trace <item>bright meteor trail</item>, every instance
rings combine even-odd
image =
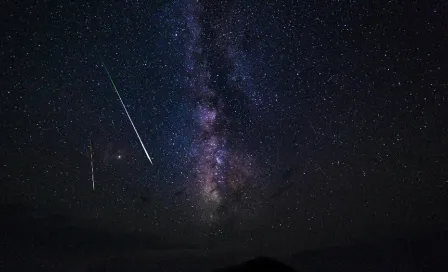
[[[103,67],[104,67],[109,78],[115,91],[118,96],[121,103],[128,117],[131,124],[134,129],[137,136],[143,148],[145,153],[151,164],[153,164],[153,163],[145,147],[137,130],[130,116],[122,99],[118,91],[110,74],[104,62],[100,55],[101,62]]]

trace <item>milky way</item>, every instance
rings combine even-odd
[[[192,182],[191,186],[196,187],[199,192],[200,198],[197,204],[203,212],[202,219],[208,221],[215,221],[231,213],[238,212],[237,207],[231,203],[239,202],[242,192],[253,177],[254,165],[252,157],[240,148],[236,148],[229,143],[229,138],[232,134],[229,124],[229,119],[223,107],[226,102],[226,93],[237,90],[228,81],[226,73],[240,75],[242,69],[235,65],[235,54],[231,53],[234,49],[232,44],[222,43],[222,37],[227,34],[218,23],[209,21],[204,14],[206,10],[206,5],[202,5],[197,1],[189,1],[185,10],[185,16],[188,28],[188,36],[186,44],[186,51],[185,66],[188,73],[188,88],[195,100],[194,118],[197,125],[194,143],[192,145],[195,163]],[[217,58],[224,61],[217,64]],[[221,21],[225,21],[230,18],[222,18]],[[233,76],[233,82],[237,78]]]

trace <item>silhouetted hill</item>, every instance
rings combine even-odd
[[[37,211],[24,206],[7,204],[0,206],[0,228],[1,254],[5,257],[0,267],[9,270],[34,270],[38,268],[51,271],[64,270],[73,266],[83,271],[210,271],[214,268],[222,267],[219,271],[294,271],[291,267],[299,271],[448,271],[448,252],[446,248],[448,243],[448,232],[440,232],[423,235],[408,234],[395,235],[378,241],[350,246],[341,246],[290,254],[289,267],[272,259],[261,257],[233,266],[227,266],[231,261],[225,256],[234,252],[222,252],[218,255],[203,255],[203,250],[185,245],[169,243],[160,237],[141,233],[127,233],[109,232],[98,229],[82,227],[82,221],[73,219],[60,214]],[[288,256],[283,256],[285,261]]]
[[[272,272],[294,272],[294,269],[280,262],[270,258],[264,257],[259,257],[252,260],[245,262],[241,264],[222,269],[216,270],[216,272]]]

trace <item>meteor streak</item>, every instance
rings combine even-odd
[[[92,183],[92,188],[94,192],[95,189],[95,182],[94,178],[93,159],[93,150],[91,140],[90,141],[90,153],[91,163],[91,167]]]
[[[131,118],[123,101],[118,91],[110,74],[103,60],[100,55],[100,58],[102,65],[105,69],[106,72],[119,99],[124,109],[124,110],[128,117],[131,124],[134,129],[137,136],[143,148],[145,153],[151,164],[153,164],[153,163],[145,147],[137,130]]]

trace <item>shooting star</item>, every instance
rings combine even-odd
[[[146,149],[138,132],[131,118],[123,101],[118,91],[110,74],[103,60],[100,55],[100,58],[102,65],[105,69],[106,72],[119,99],[124,109],[124,110],[128,117],[131,124],[134,129],[137,136],[143,148],[145,153],[151,164],[153,164],[152,160],[149,155]]]
[[[90,150],[91,166],[91,172],[92,184],[92,188],[94,192],[95,189],[95,185],[94,174],[93,157],[93,150],[91,140],[90,141]]]

